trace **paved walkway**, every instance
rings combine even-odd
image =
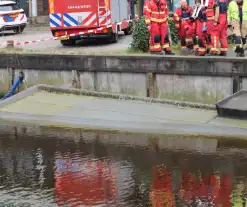
[[[106,41],[100,39],[98,40],[89,40],[77,41],[77,45],[68,47],[62,46],[59,40],[53,40],[35,43],[24,45],[16,46],[16,48],[26,49],[24,50],[44,51],[54,53],[58,52],[59,53],[100,53],[98,52],[105,53],[109,53],[113,52],[121,53],[128,49],[130,43],[133,37],[129,35],[124,35],[122,31],[119,35],[119,39],[118,43],[110,44]],[[49,27],[27,27],[22,34],[16,35],[10,31],[4,33],[0,33],[0,48],[4,48],[6,45],[6,41],[11,40],[21,42],[35,40],[41,40],[53,37]]]
[[[118,100],[99,98],[87,96],[83,96],[56,94],[45,92],[38,92],[32,96],[27,97],[15,103],[6,106],[0,109],[0,117],[4,119],[17,120],[34,123],[35,122],[42,125],[57,125],[69,127],[80,127],[98,129],[105,129],[120,130],[134,132],[171,133],[186,134],[201,134],[206,135],[247,137],[247,121],[239,121],[217,118],[216,112],[212,111],[178,107],[169,105],[157,104],[150,104],[142,102],[123,100]]]

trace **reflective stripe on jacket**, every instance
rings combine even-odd
[[[162,23],[167,21],[168,19],[169,12],[168,9],[166,2],[164,0],[160,0],[159,3],[157,3],[153,0],[151,0],[148,4],[145,11],[145,20],[146,24],[148,24],[152,22]]]
[[[230,2],[227,13],[227,16],[229,24],[231,24],[231,21],[238,20],[236,21],[240,21],[239,13],[239,9],[237,4],[234,0]],[[247,1],[245,0],[243,2],[242,11],[243,17],[242,15],[242,20],[245,21],[247,20]]]

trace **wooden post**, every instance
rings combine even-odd
[[[155,82],[155,74],[151,73],[148,73],[147,76],[147,97],[154,98],[156,97],[156,93]]]

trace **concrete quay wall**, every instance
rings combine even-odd
[[[247,59],[243,58],[207,57],[171,56],[130,55],[63,55],[62,55],[38,54],[0,54],[0,93],[6,93],[21,70],[25,75],[25,82],[20,90],[39,84],[47,84],[67,88],[76,88],[104,92],[165,99],[213,104],[239,90],[247,87]]]

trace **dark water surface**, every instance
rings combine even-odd
[[[213,139],[194,139],[174,137],[152,137],[145,135],[89,132],[41,128],[33,128],[19,127],[3,128],[0,132],[0,206],[40,206],[44,207],[55,206],[139,206],[171,207],[176,206],[219,206],[223,207],[234,206],[245,206],[245,200],[247,192],[247,151],[244,146],[240,149],[232,147],[231,142],[224,145]]]

